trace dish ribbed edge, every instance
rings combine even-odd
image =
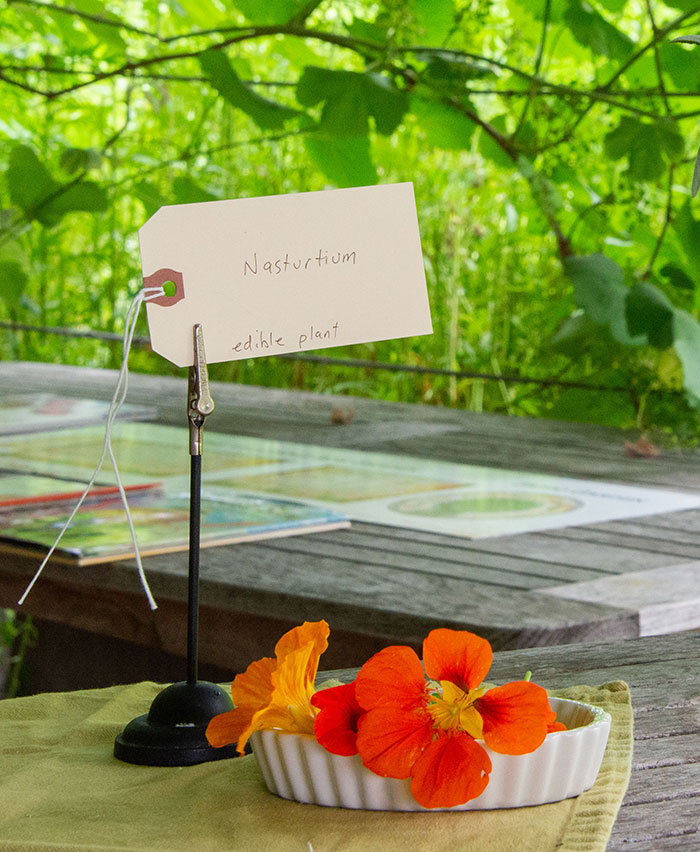
[[[550,704],[568,730],[549,734],[540,748],[530,754],[514,756],[498,754],[484,746],[492,762],[489,785],[478,798],[448,810],[467,810],[521,807],[558,801],[578,795],[594,785],[602,760],[610,730],[611,716],[600,708],[566,699],[550,698]],[[377,776],[366,768],[358,755],[349,757],[330,754],[310,735],[284,733],[276,730],[264,730],[252,734],[251,745],[268,789],[282,798],[319,805],[355,809],[399,811],[424,811],[411,794],[409,781]]]

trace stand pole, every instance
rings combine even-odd
[[[201,515],[201,471],[202,455],[192,455],[190,461],[190,507],[188,597],[187,654],[187,683],[191,685],[197,683],[198,671],[198,627],[199,605],[199,566]]]
[[[156,696],[148,713],[132,720],[115,740],[114,757],[129,763],[157,766],[184,766],[236,756],[235,745],[213,748],[206,738],[206,729],[213,716],[229,711],[233,706],[229,695],[215,684],[198,680],[199,559],[200,554],[202,434],[205,418],[215,408],[209,390],[202,326],[194,325],[194,362],[189,374],[187,411],[189,421],[190,489],[188,603],[187,634],[187,680],[170,685]]]

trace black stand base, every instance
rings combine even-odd
[[[233,705],[227,693],[215,684],[197,680],[195,684],[180,682],[167,687],[153,699],[149,713],[133,719],[115,739],[114,750],[115,757],[127,763],[155,766],[185,766],[237,756],[236,746],[232,745],[216,748],[209,745],[205,733],[208,724],[213,716],[232,709]]]

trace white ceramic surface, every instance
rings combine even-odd
[[[463,810],[508,808],[542,804],[576,796],[595,784],[610,730],[611,716],[602,709],[571,700],[551,698],[550,703],[560,721],[567,725],[567,730],[549,734],[540,748],[529,754],[517,756],[498,754],[485,747],[493,766],[488,786],[479,797],[459,806],[445,810]],[[364,767],[359,756],[346,757],[329,753],[310,736],[266,730],[254,733],[251,739],[252,748],[269,790],[280,797],[306,803],[355,809],[399,811],[424,811],[410,793],[410,781],[379,777]]]

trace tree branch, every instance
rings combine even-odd
[[[643,280],[648,278],[651,275],[653,268],[662,246],[669,226],[673,216],[673,188],[675,167],[674,164],[670,164],[668,173],[667,188],[667,199],[665,209],[664,218],[661,230],[658,236],[646,267],[641,276]]]
[[[651,0],[646,0],[646,7],[654,38],[653,47],[654,60],[657,74],[658,86],[664,105],[667,116],[671,113],[671,110],[663,79],[663,74],[658,46],[659,42],[658,35],[659,31],[656,23],[651,4]]]
[[[25,5],[47,10],[103,25],[125,30],[134,34],[144,36],[161,41],[161,37],[156,33],[131,25],[123,21],[98,14],[91,14],[72,7],[60,6],[50,2],[41,2],[41,0],[7,0],[7,5]]]

